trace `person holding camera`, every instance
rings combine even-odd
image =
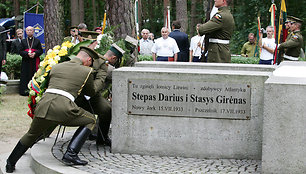
[[[77,26],[71,26],[70,28],[70,32],[71,36],[68,36],[64,38],[64,42],[67,41],[69,41],[74,44],[77,44],[83,40],[81,36]]]

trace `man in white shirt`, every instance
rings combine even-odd
[[[201,36],[199,34],[198,29],[201,24],[197,24],[196,28],[197,32],[197,35],[191,38],[190,46],[189,50],[190,50],[189,62],[200,62],[202,51],[204,51],[204,41],[203,43],[205,35]]]
[[[152,50],[153,56],[152,54],[153,60],[154,61],[177,61],[177,53],[180,51],[176,42],[173,38],[169,37],[168,38],[169,32],[168,28],[164,27],[161,30],[161,35],[163,36],[157,39],[156,39],[155,43],[153,46],[151,52]]]
[[[153,42],[153,41],[148,39],[148,38],[150,31],[147,29],[143,29],[141,32],[142,38],[139,42],[140,49],[139,53],[142,55],[152,55],[151,49],[152,49],[154,43]]]
[[[275,39],[273,38],[274,28],[271,26],[269,26],[266,28],[267,36],[266,38],[262,38],[262,34],[261,36],[258,43],[259,43],[259,47],[261,48],[261,51],[259,63],[260,64],[272,65],[273,63],[273,56],[276,46]]]

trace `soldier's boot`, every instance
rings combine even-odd
[[[28,149],[29,147],[22,145],[20,141],[19,141],[8,158],[7,161],[6,168],[6,172],[9,173],[13,173],[15,169],[15,165],[17,162],[21,157]]]
[[[109,131],[110,123],[106,122],[99,122],[99,128],[97,136],[96,144],[99,145],[103,145],[111,147],[111,140],[108,135]]]
[[[75,133],[72,138],[67,148],[67,150],[62,159],[63,162],[68,165],[84,165],[88,164],[88,162],[80,159],[78,156],[78,154],[80,151],[83,145],[91,132],[91,130],[86,127],[80,127]]]

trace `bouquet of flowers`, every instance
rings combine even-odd
[[[68,51],[73,45],[71,42],[67,41],[60,46],[58,45],[48,51],[43,61],[41,62],[40,63],[39,68],[32,78],[28,85],[29,90],[29,94],[28,103],[29,110],[27,114],[28,114],[32,119],[34,115],[34,111],[37,103],[41,98],[47,87],[48,82],[49,78],[49,74],[52,67],[53,66],[61,62],[68,60]]]

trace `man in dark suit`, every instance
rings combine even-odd
[[[1,75],[2,65],[4,65],[6,62],[6,48],[7,50],[6,45],[6,34],[7,33],[2,31],[4,31],[6,29],[2,26],[0,26],[0,72]],[[1,32],[3,32],[3,33],[1,33]]]
[[[188,35],[185,33],[180,31],[181,25],[179,21],[173,21],[172,26],[173,31],[169,34],[169,37],[171,37],[175,39],[180,51],[178,54],[178,57],[177,61],[180,62],[188,62],[189,60],[189,44]]]
[[[21,49],[20,54],[22,57],[21,72],[20,83],[20,87],[19,89],[20,95],[27,96],[28,94],[28,88],[27,86],[29,82],[32,78],[36,71],[37,71],[40,60],[39,56],[43,53],[43,50],[40,42],[39,39],[35,38],[34,35],[34,29],[32,26],[28,26],[26,29],[27,38],[23,39],[21,42]]]
[[[17,37],[16,40],[13,41],[11,47],[11,54],[20,54],[21,48],[21,43],[23,36],[23,30],[21,29],[17,29],[16,32]]]

